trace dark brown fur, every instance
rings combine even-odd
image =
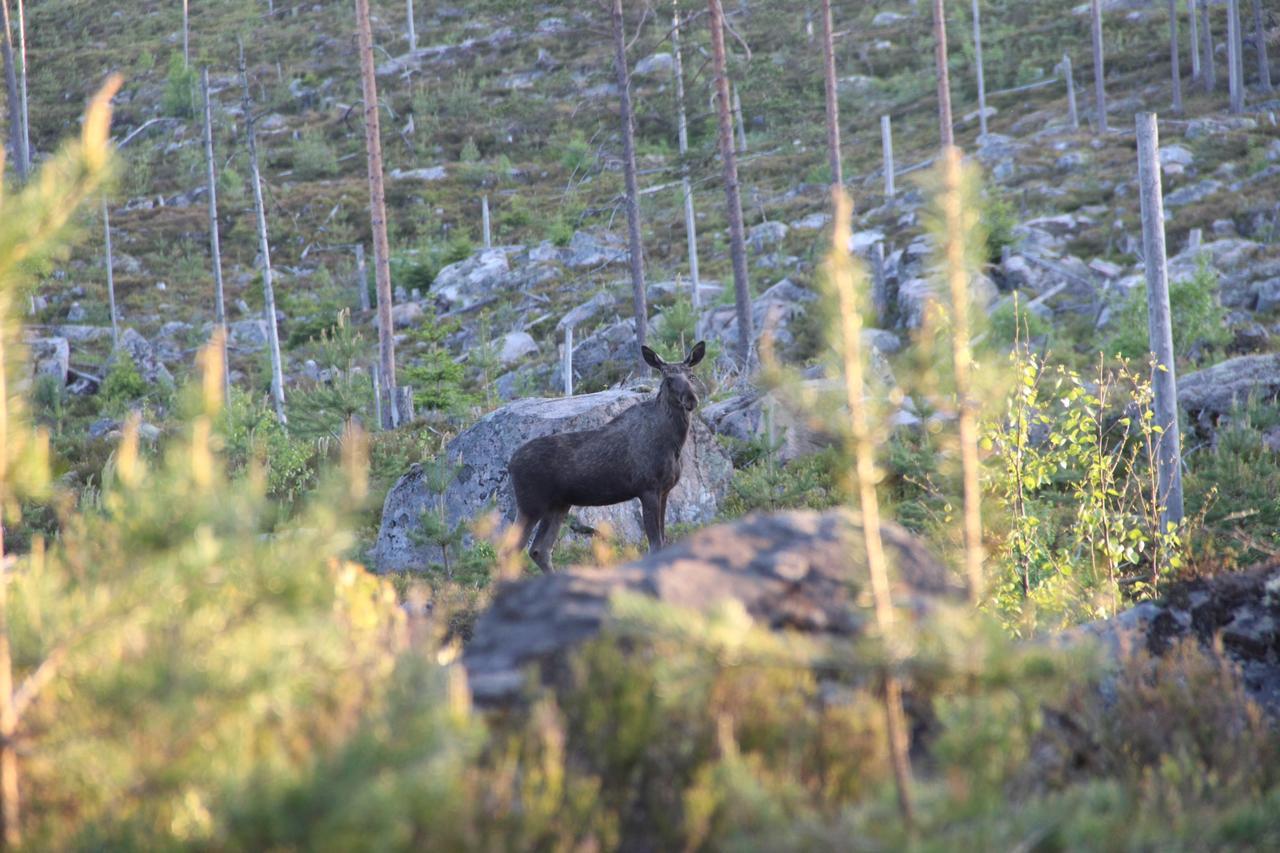
[[[539,437],[525,443],[513,455],[507,468],[517,504],[520,548],[533,532],[530,555],[545,573],[553,570],[551,555],[560,528],[571,506],[607,506],[639,497],[645,529],[651,552],[664,544],[667,497],[682,476],[680,458],[698,398],[691,381],[691,370],[705,355],[705,343],[698,342],[683,363],[667,364],[646,346],[641,348],[646,362],[661,371],[664,380],[656,396],[633,406],[601,428]]]

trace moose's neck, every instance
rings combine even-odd
[[[659,421],[664,428],[670,430],[677,440],[678,446],[683,446],[690,426],[692,413],[677,402],[669,392],[665,382],[660,388],[655,401],[659,416]]]

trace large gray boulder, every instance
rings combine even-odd
[[[795,321],[804,315],[809,304],[818,298],[815,292],[784,278],[752,301],[752,323],[756,345],[764,337],[769,336],[777,350],[785,354],[797,341],[792,326]],[[731,305],[713,306],[699,329],[702,336],[727,342],[736,342],[738,333],[738,322],[735,308]]]
[[[1189,412],[1203,415],[1216,416],[1228,413],[1237,405],[1243,405],[1251,395],[1261,400],[1273,400],[1280,396],[1280,353],[1240,356],[1178,378],[1178,400],[1180,405]]]
[[[31,338],[28,342],[32,372],[35,378],[50,375],[61,387],[66,384],[69,370],[70,348],[68,340],[61,337]]]
[[[860,517],[843,509],[825,512],[802,511],[754,515],[733,523],[707,528],[632,563],[609,569],[581,568],[521,581],[500,588],[490,608],[481,615],[462,658],[474,697],[480,704],[494,704],[519,698],[530,670],[553,685],[565,674],[570,651],[612,625],[616,595],[629,593],[654,599],[664,604],[705,613],[735,601],[760,625],[775,630],[793,630],[831,639],[857,637],[872,618],[860,599],[869,593]],[[910,534],[894,524],[883,524],[882,535],[895,574],[892,592],[895,603],[917,618],[943,600],[958,600],[962,594],[951,573]]]
[[[532,398],[519,400],[492,412],[447,444],[445,454],[459,468],[443,493],[444,514],[450,524],[474,520],[493,508],[508,522],[515,519],[514,501],[509,487],[506,466],[515,450],[527,441],[543,435],[598,428],[650,395],[638,391],[617,389],[594,394],[562,398]],[[374,557],[378,572],[423,570],[440,559],[438,548],[413,541],[424,509],[436,507],[438,496],[430,492],[423,467],[415,465],[397,482],[386,497]],[[715,516],[732,474],[731,462],[700,417],[695,416],[682,456],[682,478],[669,497],[667,523],[709,523]],[[638,500],[607,507],[575,508],[570,514],[579,527],[609,525],[617,536],[629,542],[643,542],[644,536]]]
[[[439,271],[432,284],[431,291],[447,308],[471,305],[497,288],[510,272],[507,250],[499,248],[481,250],[467,259],[448,265]]]

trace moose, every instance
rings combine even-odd
[[[631,407],[600,428],[544,436],[530,440],[516,450],[507,467],[516,502],[519,549],[533,536],[528,553],[544,573],[553,571],[551,556],[556,538],[571,506],[607,506],[639,498],[646,537],[651,551],[662,547],[665,540],[665,520],[668,496],[681,477],[681,453],[689,431],[692,414],[699,401],[692,383],[692,369],[705,357],[706,345],[700,340],[681,363],[668,363],[646,346],[640,347],[645,362],[662,373],[662,383],[656,395]]]

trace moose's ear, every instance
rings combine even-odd
[[[646,346],[642,345],[641,349],[643,357],[646,363],[655,368],[660,369],[665,366],[665,362],[653,350]]]
[[[701,362],[705,355],[706,349],[705,341],[699,341],[694,346],[685,362],[688,367],[692,367]]]

